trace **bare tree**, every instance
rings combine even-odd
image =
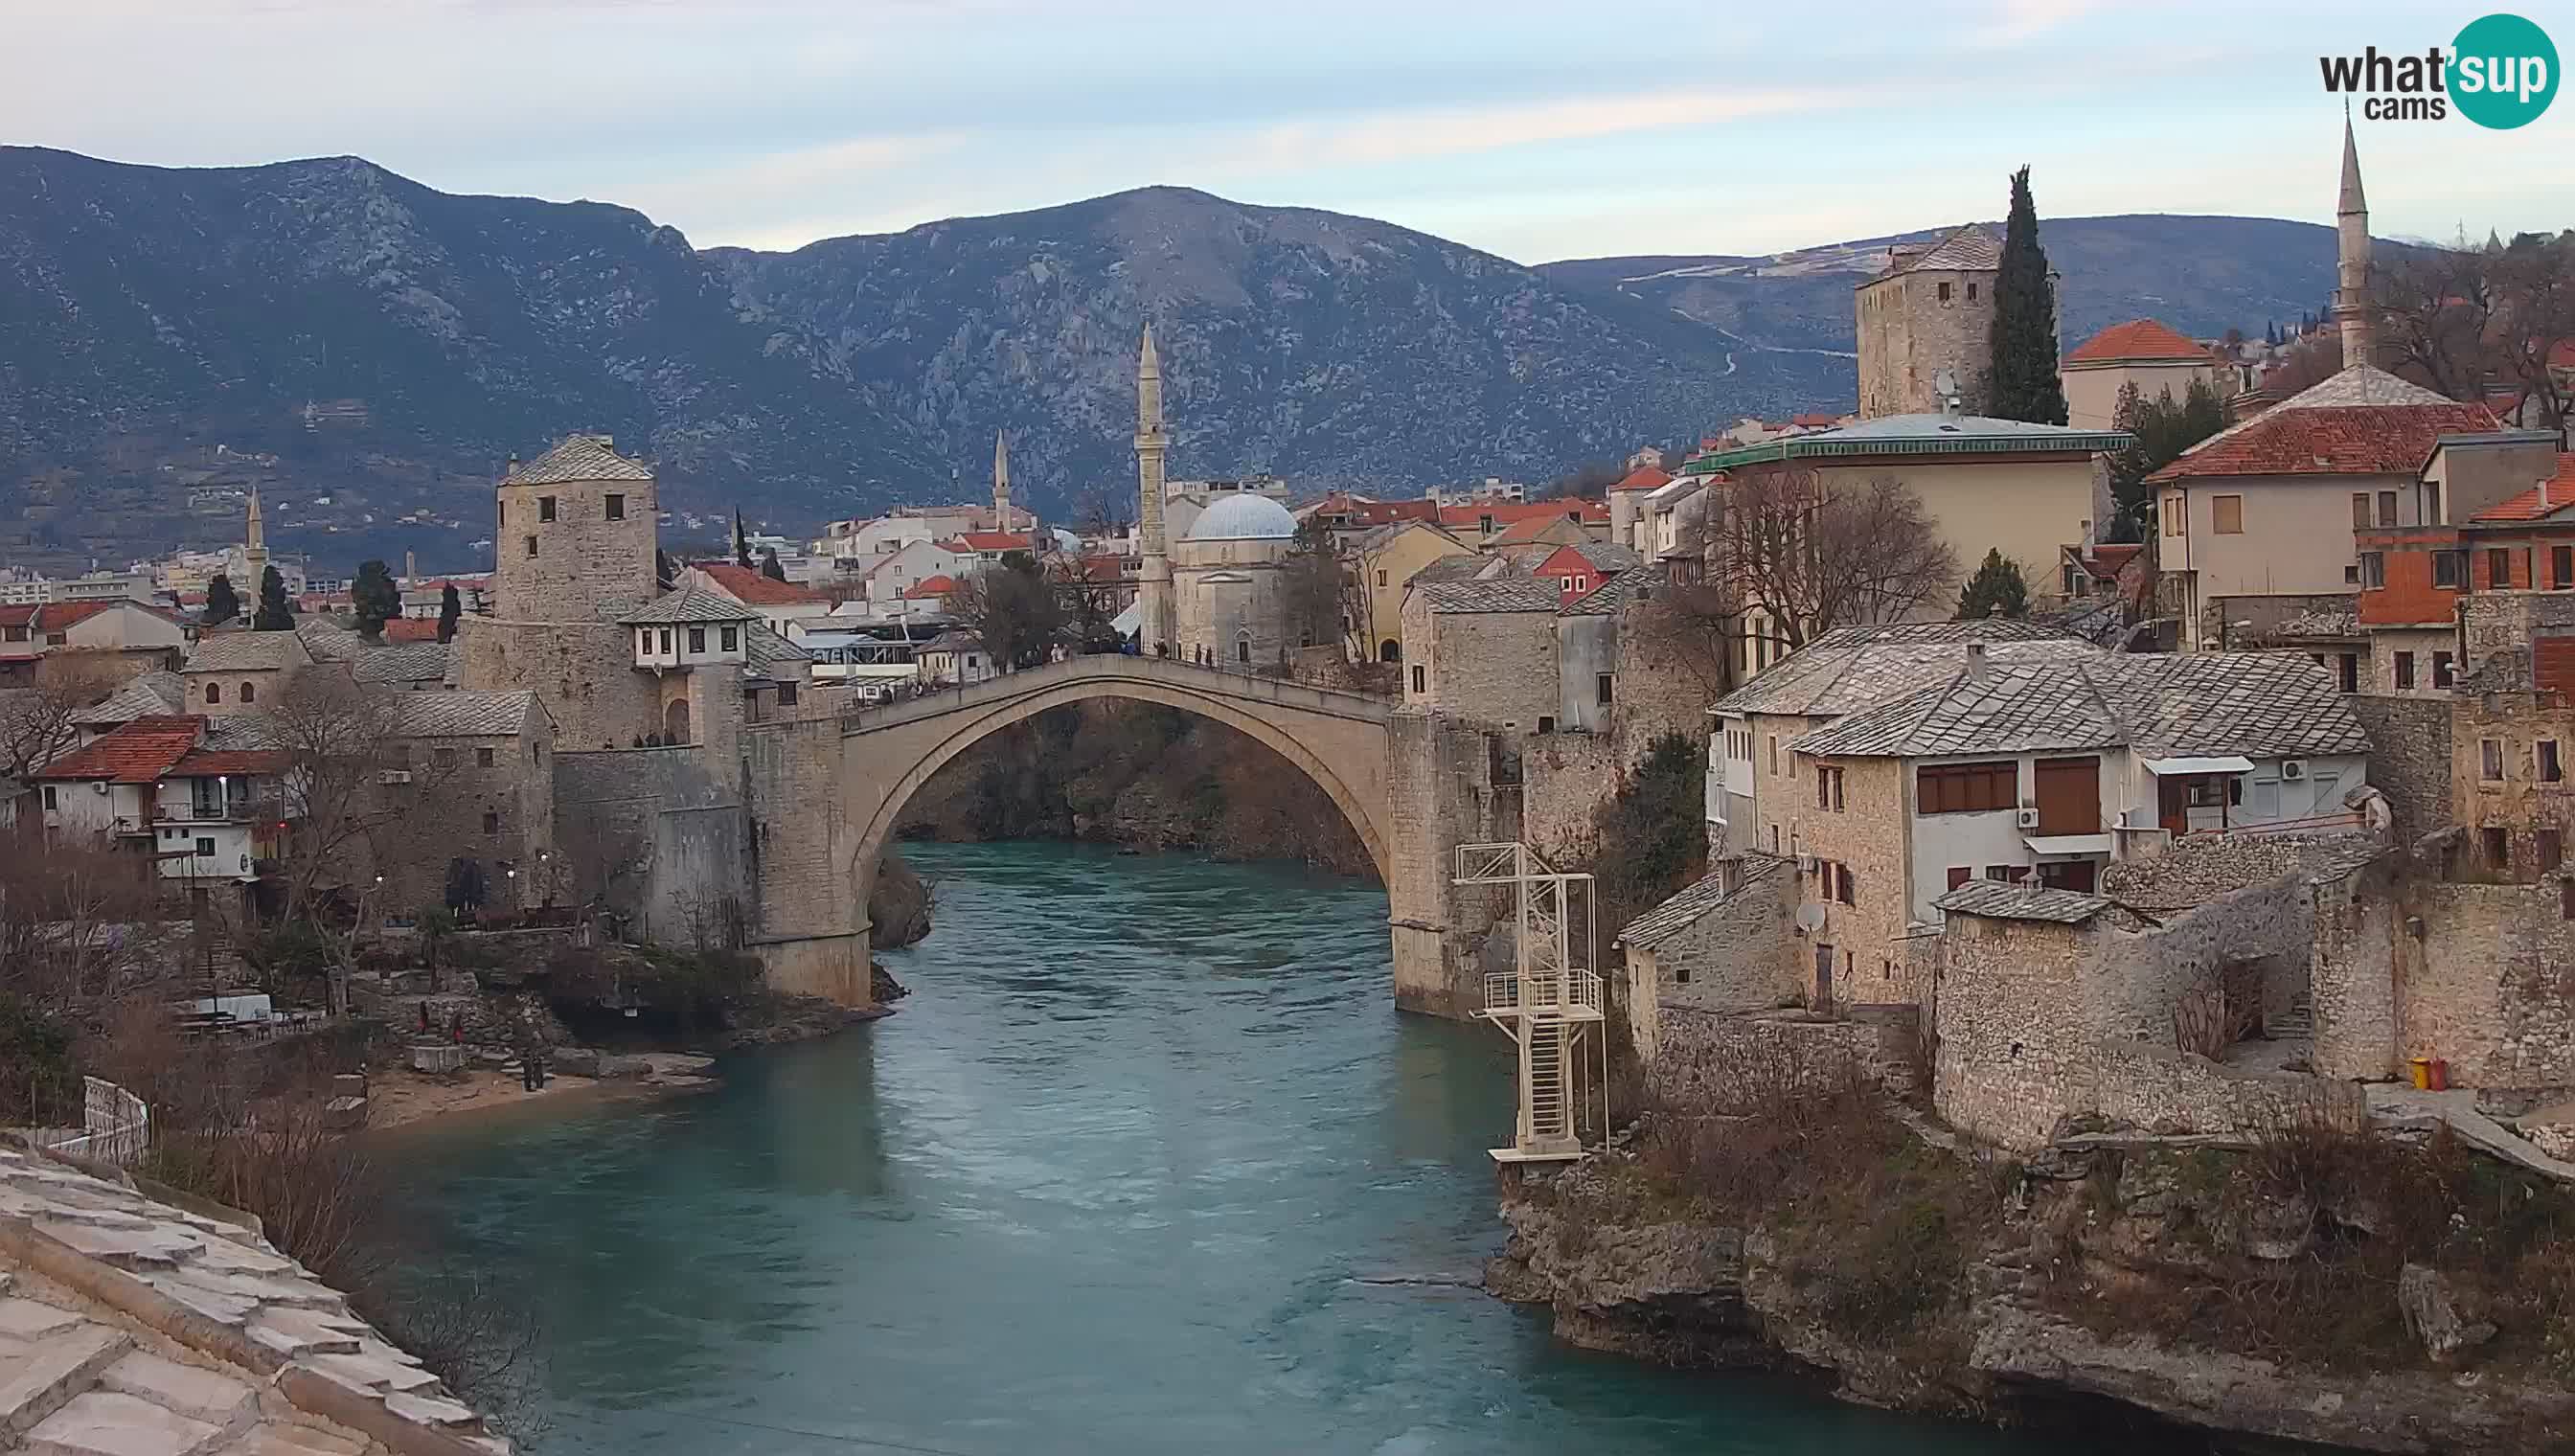
[[[1331,533],[1317,517],[1299,526],[1294,545],[1282,565],[1282,606],[1285,617],[1283,640],[1308,646],[1338,642],[1346,644],[1348,579],[1353,575],[1342,560]]]
[[[2343,368],[2341,339],[2336,329],[2326,328],[2310,334],[2291,347],[2279,363],[2261,377],[2260,386],[2276,400],[2297,394],[2332,377]]]
[[[1023,553],[1013,553],[963,578],[948,599],[948,610],[963,629],[975,635],[998,669],[1005,672],[1040,665],[1066,636],[1065,605],[1054,584],[1035,560]]]
[[[1741,614],[1759,613],[1791,651],[1835,627],[1900,620],[1955,587],[1959,574],[1956,557],[1939,538],[1916,493],[1896,478],[1881,476],[1858,482],[1832,480],[1815,471],[1782,465],[1742,471],[1707,508],[1708,585]]]
[[[0,831],[0,991],[16,993],[34,1004],[80,1015],[128,992],[159,965],[159,948],[144,931],[152,918],[153,898],[149,859],[110,848],[103,838],[48,837],[39,824],[25,823]]]
[[[1135,524],[1136,501],[1131,491],[1099,485],[1084,493],[1077,505],[1077,531],[1086,536],[1105,540],[1124,537]]]
[[[1656,595],[1637,615],[1638,627],[1653,640],[1654,645],[1682,667],[1710,700],[1723,695],[1733,687],[1736,646],[1741,630],[1740,614],[1723,586],[1706,582],[1676,585]]]
[[[403,695],[366,689],[338,671],[318,670],[296,674],[262,720],[270,740],[283,759],[275,808],[287,827],[278,856],[285,919],[314,922],[394,840],[393,831],[425,802],[435,801],[455,765],[414,761],[406,737]],[[400,853],[427,853],[421,845],[403,844]]]
[[[2575,352],[2575,229],[2550,237],[2533,234],[2518,235],[2503,253],[2492,257],[2491,271],[2504,304],[2490,339],[2497,371],[2523,391],[2528,410],[2523,423],[2562,430],[2575,414],[2575,371],[2567,367],[2567,357]]]
[[[2497,373],[2497,356],[2489,341],[2496,322],[2496,299],[2487,254],[2465,248],[2411,250],[2403,254],[2383,273],[2379,288],[2381,353],[2391,370],[2456,400],[2483,400],[2487,381]]]

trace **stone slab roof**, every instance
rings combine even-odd
[[[2062,889],[2008,884],[1992,880],[1972,879],[1932,900],[1934,905],[1945,912],[1971,914],[1994,918],[2046,921],[2072,924],[2087,921],[2112,905],[2107,897]]]
[[[367,651],[357,658],[352,669],[353,680],[365,684],[435,682],[452,682],[457,668],[457,644],[430,642],[387,646]]]
[[[0,1440],[7,1450],[47,1453],[187,1453],[191,1456],[445,1456],[465,1450],[504,1456],[511,1448],[413,1358],[352,1312],[344,1296],[272,1246],[248,1223],[157,1201],[132,1186],[35,1154],[0,1147]]]
[[[1988,619],[1974,622],[1919,623],[1843,628],[1829,632],[1717,702],[1709,711],[1723,715],[1764,714],[1831,718],[1860,711],[1945,679],[1963,666],[1963,646],[1970,642],[1986,643],[1989,663],[2082,659],[2102,655],[2100,649],[2055,627],[2008,619]]]
[[[271,632],[246,631],[215,634],[201,638],[181,669],[184,673],[282,671],[311,665],[316,660],[303,638],[293,631]]]
[[[414,737],[515,735],[526,728],[533,714],[540,712],[533,692],[459,692],[398,693],[397,727],[404,735]]]
[[[1926,251],[1898,259],[1881,278],[1919,270],[1952,271],[1999,270],[2002,241],[1981,225],[1966,225],[1955,230]]]
[[[2126,906],[2150,912],[2189,909],[2234,891],[2296,875],[2314,884],[2335,882],[2357,872],[2385,850],[2379,840],[2360,830],[2309,834],[2271,833],[2185,836],[2158,855],[2114,861],[2101,874],[2100,893]]]
[[[759,620],[759,613],[744,605],[691,585],[683,590],[665,595],[644,607],[617,619],[623,625],[694,625],[754,621]]]
[[[808,675],[807,667],[813,660],[811,654],[780,636],[763,623],[754,623],[747,626],[745,642],[747,653],[745,675],[802,681]]]
[[[1407,587],[1421,587],[1436,583],[1469,581],[1510,574],[1519,570],[1502,556],[1462,552],[1455,555],[1440,557],[1421,567],[1408,581]]]
[[[1583,542],[1568,544],[1568,548],[1594,568],[1604,572],[1624,571],[1642,564],[1642,557],[1630,547],[1587,540]]]
[[[1733,891],[1728,892],[1716,867],[1652,909],[1630,921],[1618,934],[1613,943],[1651,950],[1689,927],[1713,909],[1779,872],[1788,861],[1765,853],[1753,852],[1741,855],[1742,878]]]
[[[514,486],[613,481],[650,482],[656,478],[649,467],[615,453],[611,436],[576,434],[568,436],[536,460],[520,463],[507,470],[501,484]]]
[[[355,630],[329,618],[311,617],[298,623],[295,632],[315,661],[328,663],[355,662],[367,654],[369,645]]]
[[[1670,587],[1671,575],[1669,567],[1659,565],[1651,568],[1638,568],[1622,571],[1561,609],[1562,615],[1571,616],[1609,615],[1618,611],[1642,593],[1648,594]]]
[[[181,711],[185,701],[184,682],[176,673],[154,671],[135,676],[104,701],[71,714],[70,721],[79,727],[108,727],[131,722],[137,718],[172,715]]]
[[[1523,574],[1489,579],[1423,582],[1417,575],[1414,582],[1430,603],[1430,610],[1437,614],[1470,614],[1538,612],[1554,614],[1562,603],[1560,589]]]
[[[1808,754],[1840,756],[1922,756],[2124,746],[2156,756],[2219,754],[2270,757],[2367,752],[2370,742],[2329,672],[2300,655],[2283,653],[2105,654],[2069,661],[1968,665],[1960,649],[1941,679],[1799,737],[1792,746]]]

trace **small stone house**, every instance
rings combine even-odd
[[[317,661],[303,637],[295,632],[239,632],[213,634],[201,639],[180,670],[185,686],[186,710],[211,716],[252,713],[277,702],[288,678]]]
[[[1781,951],[1788,937],[1794,885],[1788,861],[1757,853],[1716,861],[1706,875],[1621,929],[1613,943],[1625,952],[1626,1004],[1638,1056],[1649,1063],[1659,1051],[1660,1008],[1666,1004],[1716,1012],[1749,1012],[1797,1003],[1800,988],[1785,972],[1787,958]]]

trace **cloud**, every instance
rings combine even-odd
[[[1763,91],[1688,89],[1538,101],[1381,111],[1346,121],[1280,122],[1260,128],[1241,146],[1220,149],[1206,160],[1216,165],[1249,168],[1305,168],[1320,165],[1375,165],[1665,130],[1705,127],[1754,117],[1833,108],[1856,99],[1848,93],[1781,90]]]

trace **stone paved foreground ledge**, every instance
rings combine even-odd
[[[415,1360],[351,1313],[345,1299],[243,1225],[153,1200],[132,1188],[40,1155],[0,1148],[0,1452],[33,1456],[507,1456],[510,1447]]]

